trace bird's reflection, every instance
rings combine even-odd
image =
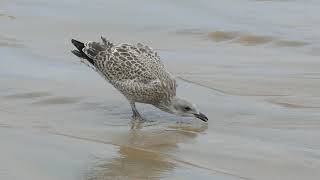
[[[164,177],[174,170],[178,165],[176,161],[172,157],[178,149],[178,143],[185,143],[195,138],[207,129],[207,123],[194,128],[192,124],[179,124],[168,126],[167,124],[164,129],[159,130],[159,128],[146,130],[148,128],[140,129],[134,128],[126,135],[117,140],[121,144],[118,151],[119,155],[111,160],[99,160],[94,167],[92,167],[86,179],[89,180],[122,179],[151,179]],[[144,127],[141,123],[138,128]]]

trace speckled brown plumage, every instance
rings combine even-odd
[[[135,45],[124,43],[116,45],[102,37],[102,42],[89,42],[83,43],[79,41],[72,39],[72,42],[77,49],[72,51],[76,56],[86,60],[87,64],[94,69],[107,80],[116,88],[129,100],[133,113],[133,117],[136,119],[142,119],[134,104],[137,102],[151,104],[160,109],[166,112],[182,116],[196,117],[206,122],[208,119],[205,115],[199,112],[195,105],[183,99],[176,97],[176,81],[165,68],[156,52],[147,46],[139,43]]]
[[[102,37],[102,42],[85,42],[82,50],[86,56],[93,60],[93,67],[103,76],[131,102],[137,102],[153,104],[154,105],[167,102],[176,95],[176,81],[165,68],[158,55],[153,49],[140,43],[133,45],[125,43],[115,45],[109,41]]]

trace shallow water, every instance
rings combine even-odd
[[[319,13],[320,3],[314,0],[296,1],[215,0],[161,1],[81,1],[74,1],[5,0],[0,2],[0,136],[0,179],[25,179],[58,180],[84,179],[89,180],[112,179],[263,179],[318,179],[320,164],[320,93],[319,52],[320,48]],[[179,80],[178,94],[194,102],[209,118],[208,125],[192,118],[182,118],[167,114],[147,105],[137,106],[150,122],[132,125],[130,107],[124,98],[110,85],[71,54],[71,38],[83,40],[98,40],[101,34],[117,42],[125,41],[146,43],[158,51],[167,67]]]

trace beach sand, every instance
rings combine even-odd
[[[221,8],[241,6],[233,1],[226,1],[211,12],[206,0],[198,4],[193,0],[179,7],[177,2],[146,2],[128,3],[98,1],[78,3],[74,1],[15,1],[1,1],[0,18],[0,63],[0,179],[7,180],[23,179],[28,180],[58,180],[151,179],[204,179],[231,180],[235,179],[278,180],[315,180],[320,178],[320,82],[319,39],[309,37],[320,37],[311,22],[315,22],[313,7],[319,7],[319,3],[305,3],[309,11],[308,21],[296,21],[300,16],[291,19],[290,12],[283,12],[276,8],[272,18],[258,15],[257,20],[251,20],[251,13],[238,16],[239,11],[222,13]],[[146,43],[158,51],[168,69],[178,78],[178,94],[195,103],[210,118],[207,124],[193,118],[183,118],[168,114],[148,105],[139,104],[138,108],[146,119],[152,121],[141,124],[138,129],[131,129],[131,109],[125,98],[101,77],[71,54],[71,38],[82,40],[98,40],[101,34],[117,42],[125,41]],[[295,12],[303,11],[295,2],[259,1],[246,1],[242,6],[252,13],[267,11],[271,7],[293,6]],[[267,28],[257,28],[262,20]],[[138,14],[134,9],[144,6]],[[214,17],[209,24],[206,17]],[[130,16],[138,17],[131,22]],[[309,29],[300,28],[307,24]],[[240,19],[231,20],[229,16]],[[288,27],[298,26],[295,30]],[[164,7],[168,12],[161,12]],[[300,36],[293,36],[300,31]]]

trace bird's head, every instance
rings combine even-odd
[[[202,121],[207,122],[208,120],[208,118],[203,114],[199,111],[195,105],[185,100],[180,98],[174,97],[169,104],[167,104],[159,108],[167,112],[180,116],[191,117],[195,117],[202,120]]]

